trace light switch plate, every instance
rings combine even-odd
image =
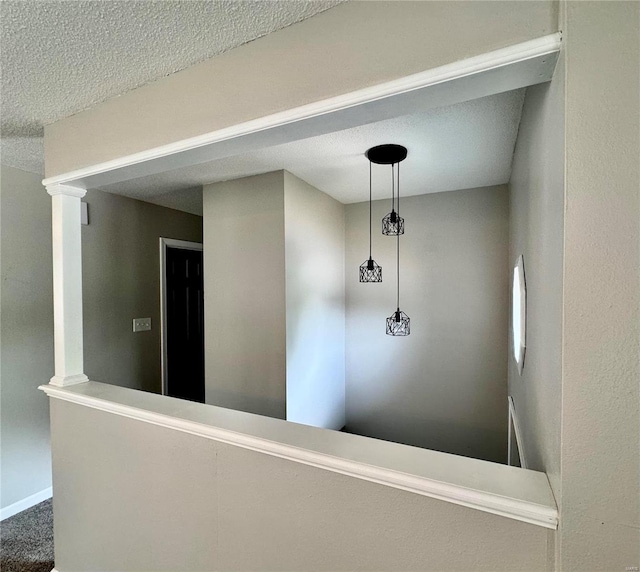
[[[133,332],[147,331],[151,330],[151,318],[138,318],[133,320]]]
[[[84,225],[88,225],[89,223],[88,208],[88,204],[82,200],[81,205],[81,224]]]

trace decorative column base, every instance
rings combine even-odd
[[[79,374],[75,375],[63,377],[61,376],[54,376],[51,378],[49,384],[60,387],[64,387],[81,383],[88,382],[89,378],[84,374]]]

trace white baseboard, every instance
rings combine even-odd
[[[43,501],[52,497],[52,487],[48,487],[48,488],[23,499],[4,508],[0,509],[0,521],[4,520]]]

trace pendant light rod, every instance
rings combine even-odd
[[[397,166],[397,209],[398,217],[400,214],[400,163],[398,163]]]
[[[392,184],[392,198],[391,211],[394,212],[395,210],[395,174],[394,172],[395,164],[391,164]]]
[[[372,164],[369,160],[369,181],[370,193],[369,202],[370,218],[369,223],[370,228],[369,230],[370,254],[369,259],[372,259]]]
[[[382,267],[373,260],[372,255],[372,160],[369,154],[370,150],[365,153],[365,157],[369,160],[369,257],[359,268],[359,281],[362,283],[378,283],[382,282]]]
[[[399,271],[400,265],[399,261],[400,251],[400,236],[398,233],[397,238],[397,308],[399,312],[399,300],[400,280],[400,269]]]
[[[399,181],[399,177],[400,163],[406,159],[408,152],[404,146],[392,144],[387,144],[371,148],[367,152],[367,156],[371,162],[382,165],[391,165],[391,188],[392,192],[391,203],[391,210],[382,220],[382,234],[388,236],[393,236],[404,233],[404,221],[399,215],[399,200],[400,196]]]

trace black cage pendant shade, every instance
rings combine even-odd
[[[382,283],[382,267],[375,262],[372,257],[372,181],[371,162],[369,162],[369,185],[370,189],[369,206],[369,236],[370,248],[369,259],[359,266],[359,281],[362,283]]]
[[[408,336],[410,333],[410,319],[407,314],[400,310],[399,305],[399,288],[400,284],[399,257],[399,253],[400,235],[397,235],[397,309],[391,316],[386,319],[386,334],[393,336]]]
[[[402,311],[398,308],[394,314],[386,319],[386,334],[393,336],[406,336],[410,335],[410,318]]]
[[[399,213],[399,195],[400,191],[399,184],[400,163],[407,157],[407,150],[404,146],[392,144],[387,144],[374,147],[368,150],[366,155],[370,162],[382,165],[391,165],[392,177],[392,186],[391,184],[392,195],[391,212],[386,215],[382,220],[382,234],[389,236],[396,236],[404,233],[404,220]],[[397,166],[397,181],[396,178],[396,164]],[[397,190],[397,201],[396,198],[396,188]]]

